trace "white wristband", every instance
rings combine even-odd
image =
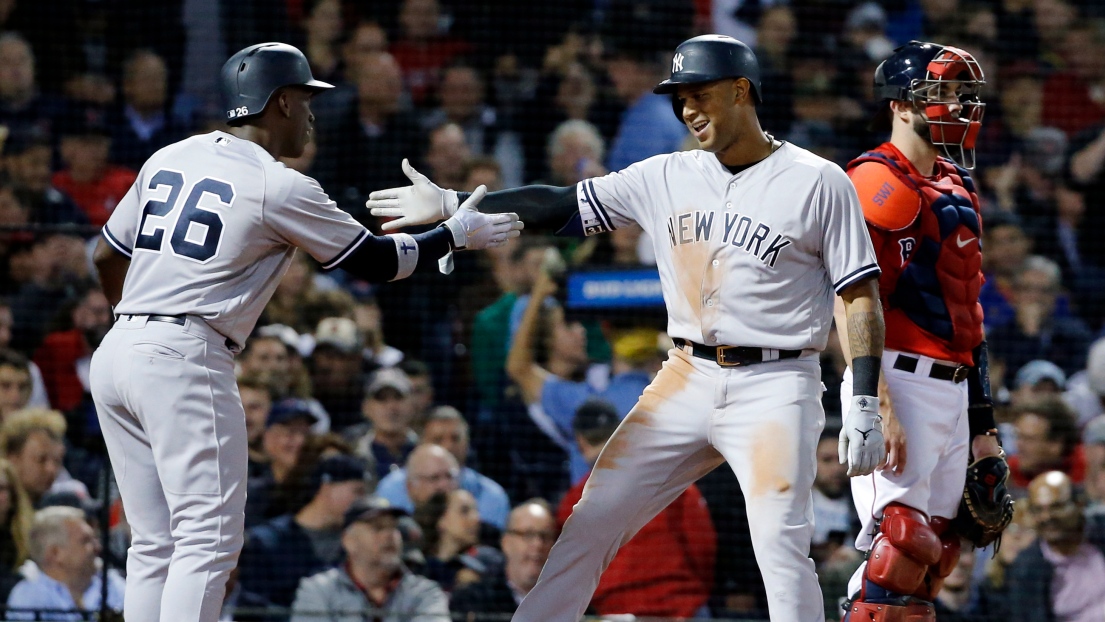
[[[399,280],[409,277],[414,271],[418,262],[419,252],[419,248],[417,243],[411,235],[404,233],[396,233],[391,236],[396,246],[398,262],[398,268],[395,277],[391,280]]]

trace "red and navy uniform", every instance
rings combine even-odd
[[[885,347],[967,365],[974,365],[972,350],[981,343],[983,312],[977,298],[984,279],[981,270],[981,215],[975,187],[967,171],[947,158],[937,158],[933,176],[925,176],[889,141],[851,161],[846,169],[857,190],[881,270],[879,285],[886,326]]]

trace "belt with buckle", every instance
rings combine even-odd
[[[680,349],[689,344],[694,357],[716,362],[720,366],[727,367],[746,366],[776,360],[795,359],[801,356],[803,350],[778,350],[778,359],[765,359],[765,349],[756,347],[738,346],[709,346],[674,337],[673,342]]]
[[[931,366],[928,377],[939,380],[950,381],[956,384],[963,382],[967,378],[970,368],[965,365],[952,366],[934,362]],[[893,365],[894,369],[911,373],[916,373],[919,361],[919,358],[899,353]]]
[[[182,315],[161,315],[152,314],[144,316],[149,321],[163,322],[184,326],[186,323],[186,316]],[[128,314],[127,318],[137,318],[144,317],[141,314]]]

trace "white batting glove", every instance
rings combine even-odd
[[[412,167],[406,158],[402,162],[402,170],[412,182],[412,186],[386,189],[372,192],[366,204],[373,216],[397,218],[382,225],[382,230],[389,231],[413,225],[431,224],[451,217],[457,212],[459,200],[456,191],[442,189]]]
[[[871,474],[883,461],[886,454],[884,437],[882,431],[882,418],[879,412],[879,402],[878,397],[857,395],[852,397],[851,407],[844,419],[844,425],[839,435],[838,450],[839,463],[848,465],[847,475],[851,477]]]
[[[487,193],[486,186],[481,185],[472,194],[443,225],[453,234],[454,249],[465,250],[481,249],[500,246],[508,240],[519,236],[524,225],[516,213],[486,214],[477,211],[476,207]]]

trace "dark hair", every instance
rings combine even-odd
[[[593,397],[587,400],[577,408],[572,423],[574,433],[580,436],[591,445],[596,445],[606,442],[613,434],[621,421],[614,405],[607,400]]]
[[[447,511],[451,494],[439,491],[414,509],[413,518],[423,532],[421,547],[425,556],[433,556],[441,540],[441,536],[438,525]]]
[[[411,358],[406,358],[398,364],[399,369],[405,373],[409,378],[416,377],[426,377],[431,376],[431,371],[428,365],[424,362],[420,360]]]
[[[23,355],[16,351],[5,348],[0,348],[0,367],[12,367],[18,370],[23,371],[29,374],[30,372],[29,360]]]
[[[1014,421],[1027,414],[1032,414],[1040,417],[1046,421],[1048,425],[1047,437],[1049,441],[1058,441],[1062,443],[1062,454],[1064,458],[1068,457],[1081,441],[1081,435],[1076,418],[1072,410],[1061,398],[1053,396],[1043,396],[1018,405],[1013,409]]]

